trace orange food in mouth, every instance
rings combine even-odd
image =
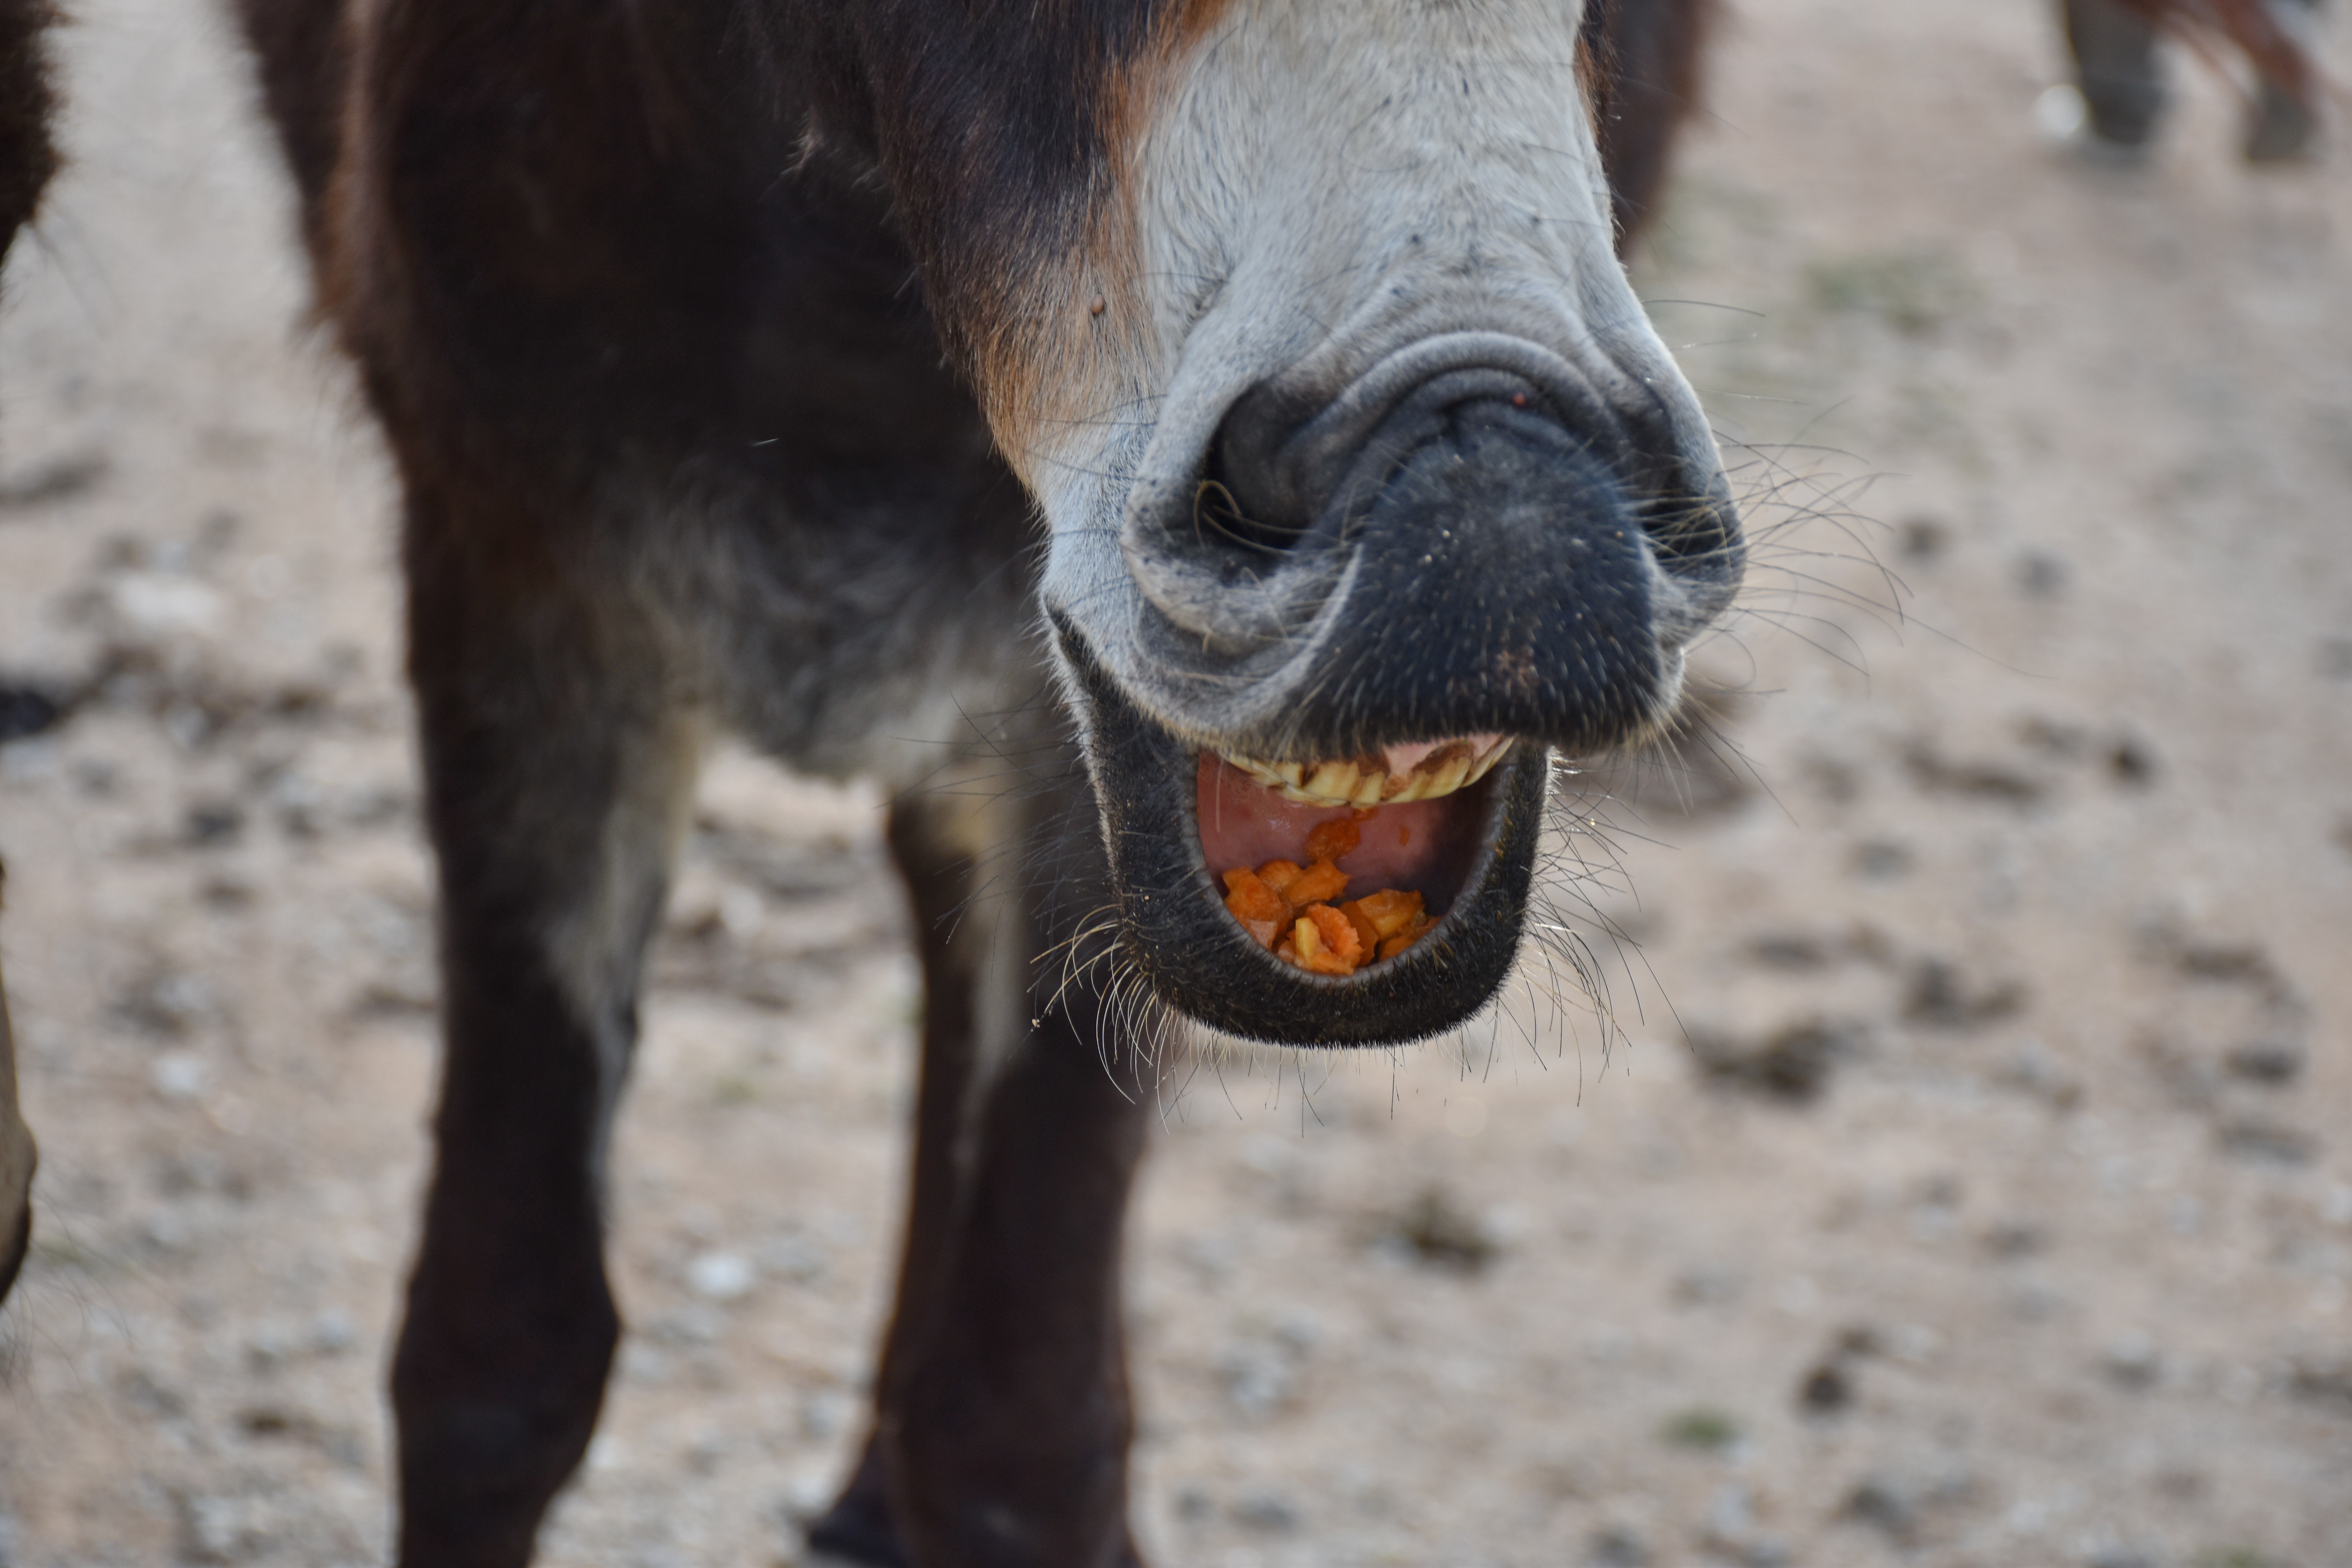
[[[1354,819],[1341,817],[1320,823],[1308,833],[1303,850],[1307,863],[1272,859],[1254,869],[1244,867],[1223,872],[1228,910],[1255,941],[1284,960],[1313,973],[1345,977],[1364,964],[1396,956],[1438,922],[1425,912],[1422,892],[1383,889],[1341,903],[1350,878],[1335,864],[1360,844],[1360,821],[1373,814],[1362,809]]]

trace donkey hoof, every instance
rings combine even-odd
[[[816,1560],[813,1568],[832,1568],[832,1564],[855,1565],[858,1568],[911,1568],[899,1544],[884,1499],[873,1493],[852,1489],[838,1499],[827,1511],[808,1521],[804,1529],[804,1541]]]

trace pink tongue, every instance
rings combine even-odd
[[[1339,862],[1351,879],[1347,897],[1359,897],[1383,889],[1423,891],[1433,913],[1441,912],[1466,875],[1485,792],[1473,790],[1430,800],[1381,806],[1361,822],[1360,847]],[[1323,822],[1354,816],[1353,808],[1315,806],[1293,801],[1212,753],[1201,753],[1198,779],[1199,822],[1205,861],[1213,880],[1227,870],[1280,859],[1304,863],[1307,833]]]

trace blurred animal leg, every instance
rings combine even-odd
[[[2166,105],[2167,92],[2158,50],[2158,26],[2118,0],[2064,0],[2064,25],[2093,132],[2104,142],[2121,147],[2140,147],[2149,139]]]
[[[896,1300],[875,1383],[880,1392],[901,1384],[910,1352],[938,1300],[958,1205],[957,1150],[981,1051],[982,996],[992,959],[1002,964],[999,902],[977,900],[987,876],[982,834],[987,817],[1011,815],[1001,804],[992,811],[937,789],[925,789],[894,801],[887,827],[888,847],[908,888],[913,931],[924,978],[923,1038],[911,1163],[909,1201]],[[894,1524],[878,1432],[869,1432],[852,1476],[831,1508],[807,1527],[811,1547],[874,1568],[902,1568],[908,1561]]]
[[[520,492],[451,484],[421,491],[412,466],[408,541],[412,673],[419,706],[428,820],[440,870],[446,1050],[433,1179],[393,1373],[402,1506],[400,1561],[406,1568],[512,1568],[526,1562],[548,1502],[584,1454],[619,1330],[601,1258],[605,1137],[635,1038],[641,953],[661,911],[674,847],[686,820],[699,739],[692,708],[673,708],[657,652],[623,607],[598,595]]]

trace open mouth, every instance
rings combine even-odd
[[[1443,1032],[1474,1016],[1502,984],[1517,954],[1546,791],[1548,750],[1540,742],[1491,732],[1349,750],[1346,755],[1307,764],[1190,745],[1142,712],[1057,614],[1059,640],[1076,681],[1119,914],[1118,944],[1162,1000],[1193,1019],[1234,1036],[1276,1044],[1339,1046],[1402,1043]]]
[[[1203,751],[1199,761],[1196,811],[1204,863],[1224,883],[1226,909],[1255,942],[1286,963],[1319,974],[1346,978],[1368,965],[1394,959],[1436,928],[1465,879],[1476,852],[1485,793],[1475,788],[1503,758],[1509,741],[1497,733],[1392,746],[1350,759],[1286,764]]]

